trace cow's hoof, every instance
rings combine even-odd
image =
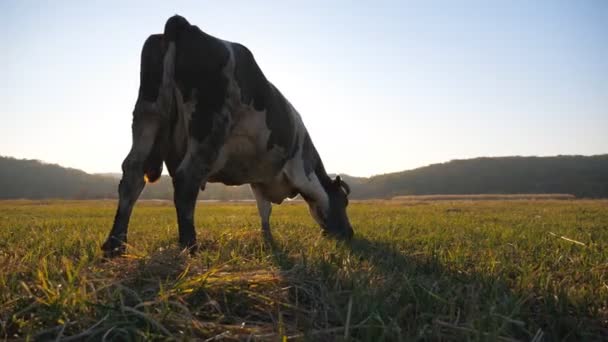
[[[183,244],[182,242],[181,247],[184,251],[186,251],[192,256],[194,256],[198,251],[199,247],[197,243],[195,242],[192,242]]]
[[[125,254],[126,254],[126,245],[122,243],[118,244],[108,242],[107,240],[102,246],[101,248],[103,252],[103,257],[107,259],[109,259],[121,256]]]

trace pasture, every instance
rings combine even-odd
[[[608,200],[516,200],[512,201],[387,201],[350,203],[349,213],[356,237],[348,244],[323,237],[302,202],[274,206],[271,220],[272,236],[262,236],[255,203],[198,203],[196,225],[201,251],[193,257],[180,252],[177,246],[177,226],[173,204],[164,202],[138,202],[130,224],[128,256],[104,262],[99,246],[106,237],[114,217],[115,201],[0,201],[0,339],[76,340],[207,339],[225,340],[404,341],[414,340],[571,341],[608,339]]]

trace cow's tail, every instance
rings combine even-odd
[[[168,19],[165,25],[164,34],[164,39],[167,44],[167,48],[164,59],[164,64],[163,83],[173,80],[175,68],[176,42],[181,33],[190,26],[189,22],[184,18],[178,15],[175,15]]]
[[[174,15],[166,21],[164,32],[164,39],[166,48],[163,63],[163,68],[162,89],[167,92],[164,97],[166,99],[172,99],[172,101],[167,101],[163,105],[163,112],[170,113],[173,106],[173,94],[175,69],[177,44],[176,42],[180,34],[190,26],[189,22],[184,18],[178,15]]]
[[[164,56],[163,63],[163,72],[162,85],[163,89],[167,89],[172,88],[174,78],[175,70],[176,48],[176,42],[172,41],[168,43],[166,51]]]
[[[175,100],[173,94],[175,75],[176,53],[177,45],[176,41],[180,33],[190,26],[187,20],[181,16],[175,15],[167,20],[164,33],[165,51],[163,61],[163,69],[162,84],[161,88],[163,103],[160,103],[161,111],[168,114],[172,112]]]

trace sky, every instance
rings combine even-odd
[[[0,76],[0,155],[41,160],[91,172],[117,172],[131,145],[131,116],[138,92],[140,48],[148,35],[162,32],[166,18],[179,13],[211,35],[248,46],[267,78],[276,85],[300,113],[329,172],[366,176],[415,168],[438,162],[484,156],[583,154],[588,155],[608,153],[608,1],[242,1],[28,1],[6,0],[0,2]]]

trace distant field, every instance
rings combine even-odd
[[[529,201],[394,201],[353,203],[348,209],[357,237],[348,244],[322,237],[302,202],[273,207],[273,238],[261,236],[255,203],[198,203],[196,225],[202,251],[193,258],[181,253],[175,244],[177,232],[174,208],[167,202],[144,202],[137,204],[131,224],[129,256],[104,263],[99,249],[114,219],[115,201],[0,201],[0,339],[83,340],[214,338],[228,340],[398,341],[403,340],[500,340],[571,341],[608,339],[608,201],[538,199]]]
[[[445,195],[417,195],[399,196],[393,197],[393,200],[470,200],[528,200],[533,199],[537,200],[566,199],[575,199],[575,196],[570,194],[471,194],[467,195],[447,194]]]

